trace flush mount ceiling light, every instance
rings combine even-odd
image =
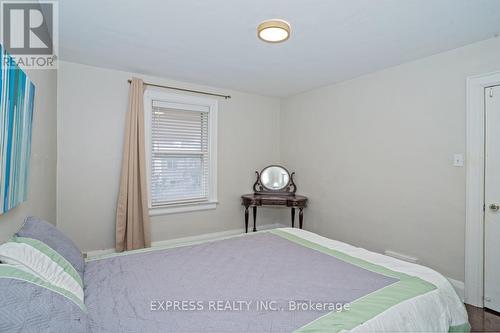
[[[290,24],[284,20],[278,19],[270,19],[272,20],[267,20],[260,23],[257,29],[257,33],[259,38],[265,42],[274,43],[278,43],[286,41],[290,35]]]

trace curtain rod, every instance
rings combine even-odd
[[[183,91],[188,92],[201,94],[214,96],[226,98],[224,99],[229,99],[232,97],[229,95],[225,95],[207,92],[195,90],[193,90],[181,88],[169,86],[161,85],[150,83],[144,82],[145,85],[152,86],[156,87],[169,89]],[[131,83],[133,81],[129,79],[127,83]]]

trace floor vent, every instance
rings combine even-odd
[[[385,250],[385,255],[398,259],[412,263],[416,263],[418,262],[418,258],[403,254],[393,251],[389,250]]]

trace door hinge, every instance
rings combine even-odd
[[[493,88],[489,88],[489,97],[492,98],[493,96]]]
[[[485,212],[485,203],[483,203],[483,212]]]

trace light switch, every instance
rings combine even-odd
[[[464,165],[464,158],[463,154],[454,154],[453,159],[453,166],[458,167],[463,167]]]

